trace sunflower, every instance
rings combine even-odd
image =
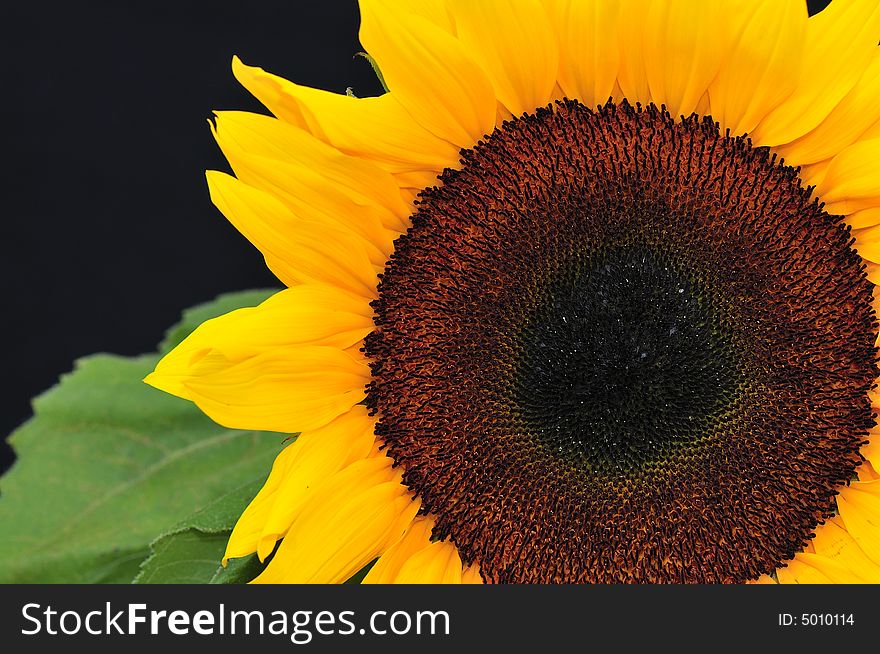
[[[878,328],[873,285],[880,277],[880,7],[875,0],[837,0],[811,18],[803,0],[361,0],[360,38],[389,92],[377,97],[358,98],[297,85],[234,59],[233,74],[274,116],[221,111],[213,131],[236,176],[207,172],[215,206],[258,248],[285,288],[262,304],[205,322],[146,378],[155,387],[193,401],[214,420],[228,427],[300,434],[279,455],[264,486],[240,518],[227,546],[226,559],[256,554],[269,562],[256,582],[344,582],[371,565],[364,582],[676,582],[880,582],[880,434],[875,427]]]

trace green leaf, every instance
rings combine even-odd
[[[220,567],[219,562],[222,557],[228,536],[228,532],[214,533],[207,533],[194,529],[187,529],[176,533],[161,537],[153,543],[151,556],[145,561],[140,573],[135,579],[134,583],[152,584],[173,583],[208,583],[214,576]]]
[[[213,584],[241,584],[248,583],[259,575],[265,567],[269,560],[262,564],[255,553],[249,556],[230,560],[225,568],[219,567],[209,583]]]
[[[224,552],[229,532],[207,533],[194,529],[186,529],[176,533],[160,537],[152,544],[152,555],[142,564],[140,574],[135,578],[134,583],[143,584],[174,584],[181,583],[242,584],[250,581],[260,574],[264,566],[255,555],[230,560],[225,568],[219,563]]]
[[[260,488],[261,482],[250,482],[223,496],[187,518],[154,541],[151,546],[152,555],[142,563],[140,574],[135,578],[134,583],[243,583],[252,580],[264,567],[255,556],[231,560],[226,568],[220,565],[228,537],[238,517]]]
[[[214,536],[205,540],[202,558],[216,555],[218,544],[236,512],[265,478],[286,435],[224,429],[207,418],[192,404],[153,389],[141,381],[159,360],[157,354],[131,358],[101,354],[78,360],[74,372],[63,376],[59,385],[34,400],[34,417],[9,438],[19,460],[0,481],[0,583],[128,583],[135,577],[154,540],[176,527],[189,516],[195,530]],[[256,304],[269,293],[262,291],[227,296],[186,313],[183,324],[170,331],[163,348],[182,339],[200,321],[246,304]],[[199,541],[191,539],[191,549]]]

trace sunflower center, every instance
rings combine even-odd
[[[836,487],[851,480],[861,460],[858,450],[874,420],[867,394],[877,374],[872,290],[847,228],[820,209],[794,171],[742,139],[721,136],[711,119],[674,121],[662,111],[609,104],[596,111],[568,101],[506,123],[463,156],[461,169],[443,173],[441,187],[423,190],[411,229],[397,241],[374,303],[376,329],[365,341],[373,373],[366,404],[378,414],[377,432],[436,522],[435,536],[453,540],[466,563],[478,561],[484,578],[498,582],[742,582],[770,572],[803,548],[818,524],[832,513]]]
[[[516,360],[513,395],[527,430],[534,432],[550,450],[596,470],[624,470],[670,456],[677,447],[701,438],[735,397],[739,377],[731,341],[719,328],[720,317],[705,300],[707,293],[678,272],[673,261],[644,247],[617,249],[567,264],[562,278],[546,286],[532,314],[524,322],[520,336],[521,351]]]

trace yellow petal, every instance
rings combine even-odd
[[[473,563],[472,565],[468,566],[463,570],[461,584],[483,584],[484,582],[481,575],[478,563]]]
[[[880,476],[875,469],[870,460],[866,460],[856,469],[856,474],[859,481],[875,481],[880,480]]]
[[[866,209],[852,213],[846,217],[846,223],[854,229],[864,229],[874,227],[880,224],[880,207]]]
[[[276,541],[284,536],[316,488],[332,475],[352,463],[365,458],[370,454],[375,440],[374,429],[375,419],[369,416],[365,407],[357,405],[325,426],[302,434],[279,454],[265,484],[240,517],[230,537],[224,559],[244,556],[256,551],[262,561],[273,551]]]
[[[229,428],[276,431],[291,433],[317,428],[326,424],[364,399],[364,388],[371,376],[366,362],[336,347],[305,345],[269,348],[242,359],[229,359],[220,351],[211,348],[208,340],[200,347],[202,337],[197,329],[179,354],[176,349],[163,359],[145,381],[158,388],[193,401],[213,420]]]
[[[869,280],[876,285],[880,285],[880,265],[874,263],[870,261],[866,261],[866,274]]]
[[[310,195],[309,200],[334,190],[346,197],[357,208],[369,208],[383,211],[377,213],[380,219],[375,222],[400,232],[407,228],[411,209],[400,197],[398,184],[392,175],[371,162],[344,154],[305,131],[277,119],[252,113],[231,111],[216,113],[216,128],[214,132],[220,146],[235,169],[235,155],[246,154],[291,165],[298,170],[297,183],[307,191],[313,189],[317,192]],[[356,231],[362,223],[373,223],[374,217],[360,210],[354,217],[338,216],[348,226]]]
[[[864,132],[861,139],[867,139],[880,138],[880,121],[877,121]]]
[[[299,346],[285,350],[262,354],[230,366],[215,353],[205,356],[206,375],[197,374],[185,383],[197,405],[219,423],[232,428],[267,430],[290,432],[312,429],[325,424],[365,398],[364,386],[370,379],[369,369],[365,362],[335,348],[319,346]]]
[[[559,57],[554,35],[545,11],[537,0],[518,0],[514,3],[504,0],[449,0],[448,4],[455,23],[458,38],[467,52],[489,77],[496,97],[512,115],[517,116],[548,104],[555,84]]]
[[[470,148],[495,126],[496,100],[491,84],[485,74],[469,55],[464,46],[451,35],[423,17],[394,9],[381,0],[360,0],[361,18],[360,39],[366,50],[376,59],[391,92],[416,121],[437,136],[460,147]]]
[[[834,583],[828,576],[810,564],[810,557],[815,555],[800,553],[792,560],[787,562],[787,566],[777,569],[776,573],[780,584],[829,584]],[[828,567],[834,567],[833,564]]]
[[[835,517],[818,526],[816,530],[816,534],[812,541],[817,558],[812,560],[811,564],[837,583],[877,583],[880,579],[880,566],[871,561],[855,540],[847,531],[843,522],[839,517]],[[839,568],[827,565],[827,561],[833,561],[845,570],[841,577]]]
[[[649,5],[644,19],[643,46],[644,67],[652,101],[658,105],[664,104],[672,116],[688,115],[695,111],[701,98],[718,72],[726,43],[718,37],[724,30],[718,3],[701,0],[679,0],[673,3],[666,0],[653,0]]]
[[[363,297],[375,298],[377,281],[376,270],[362,239],[348,231],[315,221],[299,219],[283,204],[273,196],[250,186],[224,173],[208,171],[207,178],[212,200],[229,221],[263,253],[270,268],[287,285],[302,283],[323,283],[336,286]]]
[[[455,34],[455,25],[444,0],[385,0],[386,5],[393,7],[395,11],[404,11],[410,13],[416,14],[428,20],[450,34]]]
[[[260,537],[273,505],[279,485],[283,480],[293,454],[295,441],[280,451],[274,462],[268,478],[255,498],[251,501],[237,521],[228,541],[222,563],[225,568],[229,559],[246,556],[258,551]],[[265,552],[259,554],[260,561],[265,559]]]
[[[832,214],[848,215],[855,212],[880,206],[880,146],[880,138],[858,142],[846,148],[831,161],[821,182],[817,185],[815,192],[821,201],[825,203],[825,210]]]
[[[396,584],[460,584],[462,580],[462,564],[457,549],[452,543],[444,541],[438,541],[430,544],[412,555],[402,566],[395,580]]]
[[[805,3],[801,0],[729,0],[724,5],[724,16],[733,39],[727,48],[717,76],[709,87],[712,116],[718,121],[722,131],[728,129],[735,135],[750,132],[764,116],[781,103],[794,90],[802,58],[808,18]]]
[[[645,66],[644,47],[645,17],[652,0],[620,0],[620,17],[617,24],[619,29],[619,58],[618,81],[622,96],[632,103],[648,104],[652,100]]]
[[[762,585],[767,584],[774,585],[778,583],[774,578],[769,575],[763,575],[756,580],[749,582],[751,584],[760,584]]]
[[[875,470],[880,470],[880,435],[875,428],[868,436],[868,443],[861,448],[861,453],[871,464]]]
[[[155,374],[169,378],[167,384],[177,383],[171,377],[185,379],[191,375],[191,369],[203,357],[215,351],[231,362],[236,362],[281,348],[299,345],[317,345],[335,347],[342,350],[359,343],[373,329],[371,308],[366,301],[333,287],[314,285],[303,285],[278,292],[257,307],[240,309],[203,323],[159,363]]]
[[[865,482],[859,481],[841,489],[837,499],[838,510],[847,531],[858,544],[868,557],[876,563],[880,565],[880,481],[871,481]]]
[[[854,230],[853,235],[856,240],[855,246],[860,255],[867,260],[876,262],[880,261],[880,225],[867,228]],[[866,212],[859,212],[860,215]]]
[[[558,74],[559,84],[565,96],[578,100],[589,107],[605,104],[613,94],[620,60],[618,33],[620,6],[618,2],[583,2],[576,0],[545,0],[545,4],[556,35],[560,53]]]
[[[856,85],[815,129],[793,142],[776,148],[779,153],[790,165],[801,165],[818,162],[833,157],[858,140],[874,124],[880,120],[880,48],[875,48],[875,53],[870,64]]]
[[[316,345],[333,347],[342,350],[359,343],[372,329],[372,310],[366,301],[333,287],[313,285],[303,285],[277,293],[256,307],[239,309],[203,323],[159,362],[155,370],[145,381],[167,392],[189,399],[191,394],[185,383],[208,355],[217,354],[225,361],[236,363],[256,356],[299,345]]]
[[[245,65],[236,57],[233,61],[233,71],[238,81],[279,118],[306,130],[345,153],[370,159],[391,172],[434,171],[435,175],[445,167],[457,165],[459,158],[458,147],[434,135],[415,120],[392,93],[370,98],[355,98],[295,84],[257,68]]]
[[[375,563],[363,580],[363,584],[389,584],[394,583],[403,565],[412,555],[431,545],[431,534],[434,523],[433,519],[425,516],[418,516],[413,521],[402,538],[392,545]]]
[[[355,462],[333,475],[317,488],[287,532],[271,561],[254,583],[339,583],[345,581],[381,554],[400,537],[418,511],[419,503],[401,483],[401,472],[391,468],[391,459],[381,456]]]
[[[407,203],[411,206],[413,201],[423,189],[432,187],[436,185],[438,175],[432,171],[419,171],[415,172],[396,173],[394,176],[400,187],[401,193]]]
[[[802,553],[796,555],[794,560],[789,562],[787,567],[777,570],[777,576],[781,584],[839,584],[866,583],[865,579],[853,568],[849,564],[838,559],[830,558],[811,553]]]
[[[820,184],[826,173],[830,160],[826,160],[813,164],[808,164],[800,167],[799,174],[802,187],[816,186]]]
[[[393,250],[393,240],[401,233],[386,228],[382,223],[382,209],[376,205],[358,205],[339,188],[318,173],[299,164],[291,164],[272,159],[239,152],[227,155],[238,178],[248,186],[271,196],[282,203],[295,220],[315,225],[324,225],[357,238],[370,263],[381,270]]]
[[[880,31],[880,7],[875,0],[850,0],[846,2],[833,2],[823,11],[808,20],[807,39],[796,87],[788,98],[761,121],[752,133],[752,141],[759,146],[776,146],[792,142],[817,127],[843,99],[857,83],[875,55]]]

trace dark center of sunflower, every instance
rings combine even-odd
[[[366,404],[378,413],[377,432],[404,473],[404,482],[421,497],[423,510],[436,516],[435,537],[452,539],[466,562],[477,562],[488,582],[742,582],[770,572],[803,548],[816,526],[833,512],[835,488],[853,478],[873,418],[867,394],[877,375],[872,289],[847,228],[812,201],[795,173],[743,139],[722,137],[710,119],[676,122],[660,110],[610,104],[596,111],[568,101],[505,124],[463,157],[461,170],[444,172],[441,187],[423,191],[411,230],[397,241],[374,302],[376,330],[365,342],[373,373]]]
[[[736,393],[738,377],[732,343],[718,326],[718,317],[703,299],[707,294],[676,270],[676,266],[653,249],[626,247],[567,263],[563,277],[546,286],[520,331],[520,351],[516,357],[513,395],[525,425],[554,453],[595,469],[626,470],[671,455],[673,449],[700,438]]]

